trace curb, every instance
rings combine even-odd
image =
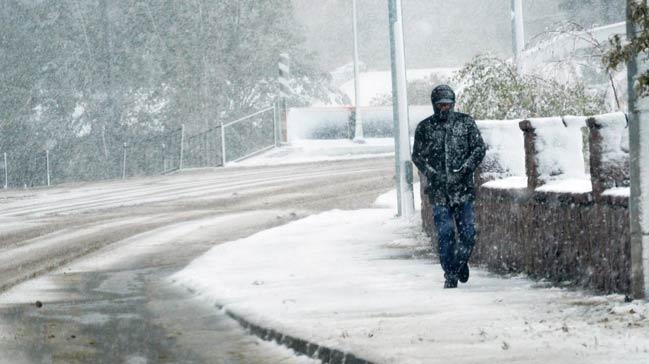
[[[278,344],[289,348],[293,350],[297,353],[305,355],[313,359],[319,360],[326,364],[375,364],[375,363],[365,359],[360,358],[351,353],[346,353],[340,350],[328,347],[299,338],[284,334],[273,329],[263,327],[253,323],[217,304],[215,307],[223,311],[226,315],[239,323],[248,332],[266,341],[274,342]]]

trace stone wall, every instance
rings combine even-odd
[[[525,134],[525,146],[521,153],[526,153],[526,174],[523,186],[506,188],[498,187],[498,177],[491,183],[484,183],[494,178],[492,171],[478,171],[475,179],[478,184],[476,206],[478,234],[476,247],[471,261],[500,273],[524,273],[534,278],[545,279],[555,284],[577,286],[605,293],[628,293],[630,289],[630,236],[629,229],[628,196],[610,189],[628,186],[628,157],[624,151],[624,143],[610,135],[616,135],[624,139],[624,131],[620,133],[620,118],[623,114],[584,118],[584,126],[589,126],[586,151],[590,150],[586,160],[591,173],[590,179],[593,189],[587,192],[563,191],[559,188],[553,188],[553,183],[559,186],[566,180],[549,181],[542,178],[543,174],[536,168],[549,161],[537,159],[536,153],[540,147],[530,144],[542,138],[535,134],[534,121],[520,121],[520,128]],[[422,217],[424,228],[437,245],[431,207],[423,193],[423,189],[426,184],[425,177],[420,176],[422,181]],[[618,134],[612,132],[616,122]],[[550,136],[562,131],[552,130]],[[582,148],[572,148],[579,153]],[[512,176],[501,176],[503,180]]]

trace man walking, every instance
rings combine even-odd
[[[464,283],[468,281],[469,275],[468,262],[475,243],[475,215],[474,211],[475,189],[473,177],[474,172],[484,157],[486,149],[482,138],[473,118],[469,115],[453,111],[455,103],[455,93],[448,85],[441,85],[434,88],[431,95],[434,114],[419,123],[415,133],[412,161],[426,178],[427,182],[425,192],[428,196],[433,209],[434,219],[438,237],[439,258],[445,274],[444,288],[456,288],[459,281]]]

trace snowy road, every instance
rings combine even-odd
[[[0,192],[0,287],[0,357],[7,362],[135,362],[226,362],[245,351],[250,356],[237,358],[237,362],[270,362],[286,360],[288,354],[285,350],[249,337],[218,312],[201,312],[184,294],[165,287],[162,280],[214,245],[239,238],[317,212],[333,208],[354,209],[370,206],[378,195],[391,188],[394,163],[389,157],[308,164],[197,170],[171,176],[66,186],[40,190]],[[40,308],[32,305],[37,299],[45,304]],[[309,362],[293,357],[294,362]]]
[[[5,289],[19,282],[57,267],[64,263],[127,237],[176,222],[186,221],[216,214],[289,206],[294,209],[305,209],[335,207],[354,207],[355,199],[347,201],[353,193],[369,199],[377,193],[373,188],[368,189],[365,184],[374,185],[383,192],[388,186],[391,176],[389,159],[340,162],[325,162],[317,164],[193,171],[174,176],[111,182],[29,191],[15,191],[0,193],[0,289]],[[351,189],[348,194],[340,193],[343,185]]]

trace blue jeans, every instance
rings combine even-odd
[[[462,265],[467,264],[475,244],[476,229],[475,228],[475,214],[473,201],[469,201],[456,206],[451,206],[442,204],[433,206],[434,220],[438,236],[440,264],[447,275],[456,275]],[[456,242],[456,230],[459,237]]]

